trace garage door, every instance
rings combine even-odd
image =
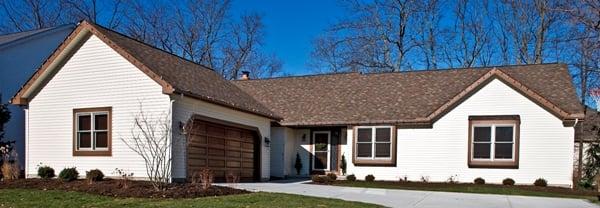
[[[199,120],[195,120],[193,124],[194,126],[188,146],[188,179],[200,170],[204,168],[210,169],[213,173],[216,180],[220,181],[224,180],[226,176],[231,175],[239,176],[241,181],[257,180],[259,163],[256,138],[256,132],[241,128]]]

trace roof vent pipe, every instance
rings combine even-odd
[[[250,72],[248,71],[242,71],[241,81],[242,80],[249,80],[250,78]]]

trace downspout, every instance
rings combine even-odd
[[[171,129],[169,133],[170,142],[171,146],[169,151],[170,165],[170,170],[169,183],[172,183],[173,181],[173,148],[174,144],[173,135],[173,113],[173,104],[175,100],[174,99],[170,99],[169,108],[169,117],[170,121]]]

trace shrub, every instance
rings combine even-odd
[[[48,179],[52,178],[56,176],[55,173],[54,169],[48,166],[42,166],[38,167],[38,173],[37,173],[40,178],[44,179]]]
[[[345,155],[342,155],[340,167],[343,175],[346,175],[347,171],[347,164],[346,160]]]
[[[451,175],[446,181],[447,183],[452,184],[458,184],[459,180],[458,182],[458,175]]]
[[[92,169],[94,170],[86,171],[86,179],[87,179],[89,183],[97,182],[98,181],[102,181],[104,177],[104,174],[98,169]]]
[[[353,174],[349,175],[347,175],[346,178],[346,180],[351,181],[356,181],[356,176]]]
[[[537,179],[534,182],[534,186],[542,187],[546,187],[547,185],[547,181],[545,179],[541,178]]]
[[[115,168],[115,171],[113,171],[113,174],[119,175],[121,178],[121,180],[119,180],[118,184],[120,188],[127,189],[129,188],[129,182],[131,179],[132,176],[133,178],[134,173],[130,173],[126,171],[123,169]]]
[[[328,173],[327,176],[331,181],[335,181],[337,179],[337,175],[334,173]]]
[[[474,179],[474,184],[482,185],[485,184],[485,180],[483,178],[479,177]]]
[[[375,179],[375,177],[371,174],[370,174],[365,177],[365,181],[369,182],[373,182]]]
[[[511,178],[505,178],[502,182],[503,185],[506,185],[511,186],[515,184],[515,181]]]
[[[62,170],[59,174],[59,178],[63,180],[64,181],[69,182],[77,179],[79,175],[79,174],[75,167],[71,167],[73,168],[66,168]]]
[[[297,153],[294,167],[295,167],[297,175],[300,175],[300,173],[302,169],[303,166],[299,153]]]
[[[311,180],[315,183],[326,184],[330,184],[332,181],[330,177],[325,175],[313,175],[312,177],[311,175]]]
[[[19,178],[20,173],[20,169],[18,163],[14,162],[9,162],[8,160],[4,160],[0,168],[0,170],[2,174],[2,179],[5,180],[14,180]]]

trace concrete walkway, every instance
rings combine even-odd
[[[539,197],[504,195],[459,193],[405,190],[364,188],[343,187],[303,184],[307,181],[283,181],[279,182],[253,183],[240,183],[236,187],[251,191],[272,192],[305,195],[310,196],[340,199],[350,201],[357,201],[382,205],[389,207],[424,208],[501,208],[507,207],[512,208],[598,208],[599,206],[582,199]]]

